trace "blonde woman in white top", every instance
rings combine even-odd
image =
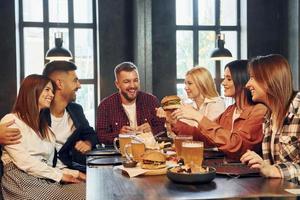
[[[2,179],[2,190],[4,199],[85,199],[85,175],[78,171],[67,169],[60,169],[56,167],[55,150],[55,138],[48,126],[47,121],[40,116],[45,108],[49,108],[51,102],[53,98],[53,86],[50,80],[46,77],[39,75],[30,75],[24,79],[21,85],[19,93],[12,112],[4,117],[0,122],[4,122],[14,120],[14,124],[10,128],[18,128],[22,136],[19,144],[5,145],[3,148],[2,160],[4,164],[4,173]],[[69,183],[77,183],[75,184],[67,184]]]
[[[223,98],[219,96],[218,92],[217,92],[215,84],[212,77],[210,73],[206,68],[202,67],[194,67],[186,73],[185,82],[185,90],[189,99],[193,100],[193,107],[197,109],[199,112],[211,120],[215,120],[220,114],[224,112],[225,108],[225,103]],[[197,122],[185,119],[181,119],[180,122],[167,116],[167,122],[171,123],[172,129],[175,133],[180,132],[182,122],[188,124],[192,126],[198,126]],[[166,113],[164,112],[162,108],[158,108],[157,115],[160,117],[166,117]]]
[[[225,109],[225,103],[222,97],[220,97],[216,89],[216,87],[212,77],[210,73],[206,68],[202,67],[195,67],[186,73],[185,82],[185,88],[187,95],[194,103],[194,107],[201,113],[211,120],[215,120]]]

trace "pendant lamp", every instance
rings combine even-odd
[[[48,50],[46,54],[45,59],[50,61],[59,60],[63,60],[68,61],[72,59],[73,58],[72,54],[69,50],[62,47],[63,43],[63,33],[61,32],[57,32],[54,34],[55,38],[55,47],[51,49]]]
[[[232,58],[232,55],[230,51],[224,47],[225,41],[225,35],[223,34],[219,34],[217,35],[216,46],[217,46],[213,51],[210,56],[212,60],[223,60],[227,59]]]

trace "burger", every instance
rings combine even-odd
[[[165,96],[161,101],[162,108],[165,110],[172,110],[180,108],[181,104],[181,99],[176,95],[173,95],[169,96]]]
[[[166,167],[166,156],[162,153],[158,151],[148,151],[150,152],[146,152],[142,157],[142,161],[141,168],[146,169],[161,169]]]

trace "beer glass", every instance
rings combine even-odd
[[[195,165],[200,167],[202,166],[203,158],[204,146],[203,142],[199,141],[186,141],[182,143],[182,155],[185,164],[190,164],[190,166],[191,166]]]
[[[181,157],[182,147],[182,143],[185,141],[191,141],[193,140],[193,136],[191,135],[177,135],[174,140],[175,147],[175,151],[176,151],[178,157]]]
[[[145,152],[145,144],[143,142],[132,139],[131,143],[125,145],[125,155],[129,161],[131,158],[135,161],[140,162],[142,160],[142,156]],[[129,151],[131,148],[131,156]]]
[[[114,147],[124,158],[125,154],[125,145],[131,143],[132,137],[136,136],[135,135],[134,133],[123,133],[125,134],[120,134],[119,133],[118,138],[114,138],[113,145],[114,143]],[[117,142],[119,139],[119,149],[117,146]]]

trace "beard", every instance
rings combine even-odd
[[[121,91],[121,95],[128,101],[130,102],[135,101],[135,100],[137,97],[137,92],[135,96],[131,97],[125,92],[123,91]]]

